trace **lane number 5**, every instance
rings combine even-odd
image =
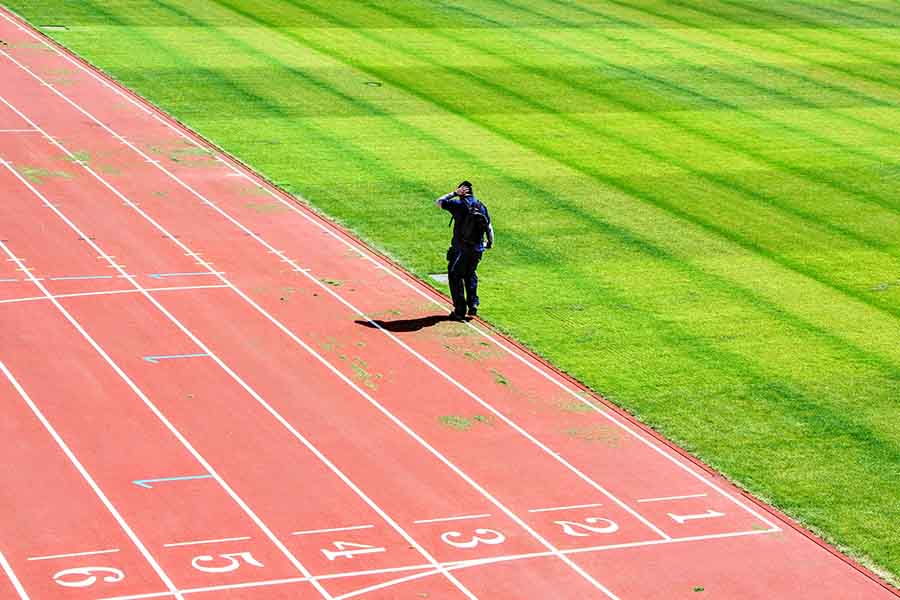
[[[208,555],[203,555],[195,557],[191,563],[194,568],[200,571],[208,573],[223,573],[237,570],[241,565],[241,561],[247,564],[261,568],[265,566],[254,558],[249,551],[239,553],[222,554],[215,557]],[[224,564],[207,566],[207,563],[220,562],[224,560]]]

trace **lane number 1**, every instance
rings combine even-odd
[[[722,517],[726,514],[712,510],[708,510],[704,513],[684,515],[678,515],[671,513],[666,514],[679,524],[684,524],[686,521]]]

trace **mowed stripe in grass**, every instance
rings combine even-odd
[[[441,270],[447,221],[429,205],[431,198],[468,176],[490,206],[498,228],[498,246],[482,265],[486,317],[762,496],[892,573],[900,573],[900,508],[895,490],[900,468],[900,428],[895,417],[900,388],[900,351],[896,342],[900,304],[900,153],[898,149],[900,74],[892,56],[900,14],[891,3],[733,2],[655,2],[539,0],[407,1],[200,1],[60,2],[19,0],[8,3],[34,23],[64,23],[70,30],[51,34],[284,186],[393,254],[420,275]]]

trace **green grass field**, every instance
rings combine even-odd
[[[443,270],[448,218],[431,200],[469,178],[494,217],[498,245],[482,263],[482,315],[755,493],[897,581],[900,571],[900,122],[900,3],[893,0],[272,0],[78,0],[3,0],[37,26],[64,25],[68,30],[47,33],[423,276]]]

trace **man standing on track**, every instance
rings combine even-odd
[[[455,190],[436,199],[435,205],[451,213],[454,226],[451,245],[447,252],[448,268],[448,278],[454,309],[449,316],[450,320],[464,321],[467,313],[470,317],[476,315],[479,302],[477,291],[478,280],[476,270],[484,250],[492,248],[494,235],[490,217],[486,206],[473,195],[471,183],[463,180]],[[486,236],[487,244],[483,243]]]

